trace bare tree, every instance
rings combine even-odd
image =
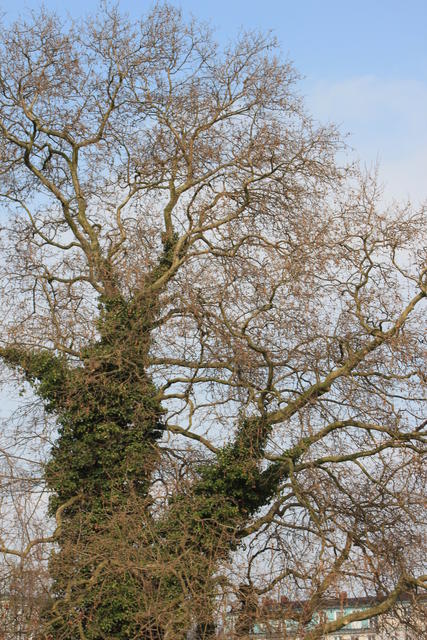
[[[179,11],[162,3],[136,24],[108,8],[92,19],[67,25],[44,11],[2,32],[0,79],[0,188],[3,205],[1,353],[3,364],[19,383],[31,385],[30,408],[5,433],[4,464],[26,476],[3,485],[6,508],[24,481],[26,508],[18,507],[18,540],[3,536],[2,552],[24,565],[51,548],[46,597],[30,632],[44,639],[184,639],[191,629],[200,639],[214,635],[221,603],[235,597],[242,611],[235,634],[249,634],[259,598],[272,593],[305,602],[293,618],[300,637],[315,638],[356,618],[381,614],[392,607],[401,592],[424,590],[425,422],[422,416],[425,381],[425,212],[397,206],[382,212],[376,179],[335,162],[342,144],[335,128],[319,126],[310,119],[294,87],[297,77],[291,65],[279,62],[272,39],[251,32],[221,52],[206,27],[183,21]],[[384,594],[371,609],[312,627],[323,597],[343,590]],[[50,529],[37,524],[45,495],[49,496]]]

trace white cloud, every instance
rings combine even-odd
[[[419,81],[407,79],[385,79],[372,76],[362,76],[335,83],[317,83],[308,97],[310,108],[315,117],[322,121],[333,121],[340,125],[342,131],[350,133],[348,140],[361,161],[370,165],[379,160],[381,180],[386,184],[386,193],[388,197],[403,198],[410,197],[415,203],[427,199],[427,84]]]

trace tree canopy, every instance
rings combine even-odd
[[[2,31],[0,49],[0,184],[2,232],[0,353],[6,378],[33,389],[25,408],[5,429],[2,448],[4,527],[1,549],[6,567],[16,571],[37,565],[44,582],[31,632],[54,640],[149,639],[207,638],[219,631],[221,602],[235,603],[235,637],[247,636],[256,617],[260,597],[281,595],[305,605],[292,615],[302,637],[309,639],[342,627],[350,618],[312,623],[323,598],[343,591],[379,596],[364,617],[390,610],[400,594],[425,590],[425,465],[426,422],[422,412],[425,383],[426,214],[407,205],[384,208],[376,178],[336,160],[344,145],[335,127],[318,125],[307,113],[295,86],[298,76],[290,63],[282,62],[272,38],[249,32],[225,49],[218,46],[207,26],[185,20],[174,6],[159,4],[137,23],[107,7],[91,18],[68,24],[43,11]],[[53,525],[38,522],[46,500]]]

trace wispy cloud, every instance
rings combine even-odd
[[[386,184],[386,194],[391,197],[405,198],[409,197],[416,202],[427,199],[427,84],[416,80],[406,79],[385,79],[372,76],[362,76],[335,83],[317,83],[308,97],[312,112],[320,120],[333,121],[339,124],[343,132],[350,132],[349,142],[362,162],[369,164],[380,161],[380,177]]]

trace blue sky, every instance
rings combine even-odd
[[[225,42],[241,29],[272,29],[278,39],[285,57],[290,58],[304,78],[299,86],[314,116],[323,121],[333,121],[339,124],[343,133],[350,133],[348,141],[364,164],[370,166],[379,160],[381,178],[386,184],[386,193],[389,197],[412,198],[416,203],[427,198],[427,29],[427,0],[261,0],[224,0],[210,1],[183,0],[173,3],[182,8],[184,12],[209,21],[215,26],[218,39]],[[55,0],[45,0],[44,5],[61,13],[76,16],[95,10],[99,4],[97,0],[76,0],[68,4]],[[36,0],[0,0],[0,5],[8,20],[13,20],[18,14],[39,6]],[[144,0],[121,0],[120,7],[137,17],[153,4]]]

